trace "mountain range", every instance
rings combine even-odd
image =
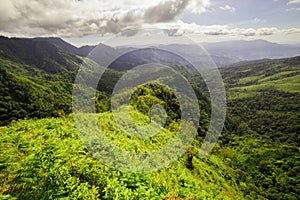
[[[169,166],[153,173],[139,173],[123,174],[96,161],[93,157],[94,152],[82,145],[75,128],[72,106],[73,89],[85,98],[76,102],[84,112],[92,111],[86,102],[93,102],[101,127],[111,142],[128,151],[144,153],[159,149],[174,137],[180,129],[181,105],[172,91],[156,82],[140,86],[133,92],[129,103],[130,115],[120,109],[119,116],[125,116],[121,123],[133,116],[133,122],[123,129],[113,120],[115,115],[111,111],[111,95],[117,81],[131,68],[149,62],[168,64],[175,69],[184,66],[190,69],[186,60],[177,58],[176,52],[194,62],[202,62],[207,56],[199,54],[200,46],[176,44],[139,49],[138,47],[110,47],[103,44],[78,48],[58,38],[37,38],[33,39],[0,37],[0,174],[1,180],[0,199],[16,199],[11,197],[22,199],[44,199],[78,197],[112,199],[118,198],[127,199],[176,199],[180,198],[223,199],[300,199],[298,185],[300,178],[299,174],[300,86],[300,56],[280,59],[270,59],[285,56],[298,55],[298,46],[273,44],[265,41],[236,41],[211,44],[203,44],[211,57],[222,64],[237,62],[220,68],[227,95],[227,110],[224,128],[217,144],[210,154],[203,158],[199,153],[203,138],[210,123],[210,98],[205,84],[200,74],[190,73],[186,76],[186,71],[179,71],[192,86],[199,101],[200,115],[197,137],[180,158]],[[162,128],[164,135],[159,134],[149,138],[140,138],[132,137],[131,132],[137,129],[135,124],[149,124],[149,110],[155,104],[163,105],[167,113],[166,124]],[[104,68],[100,65],[109,66],[99,81],[94,96],[86,95],[92,84],[100,78],[98,72]],[[82,69],[80,78],[85,81],[83,85],[76,84],[74,80],[81,66],[87,66]],[[121,102],[129,90],[125,90],[116,97]],[[166,73],[168,79],[173,80],[173,76]],[[93,196],[88,196],[90,191],[94,191]],[[158,163],[163,158],[157,157]],[[90,144],[96,141],[93,137]],[[115,193],[104,193],[111,190]],[[174,144],[176,148],[182,144]]]
[[[193,44],[180,44],[158,45],[149,45],[153,48],[161,48],[168,51],[182,55],[185,58],[195,63],[203,62],[203,59],[207,59],[208,56],[213,59],[217,66],[222,66],[232,64],[240,61],[266,59],[273,59],[289,57],[300,55],[300,45],[293,45],[273,43],[263,40],[254,40],[250,41],[240,40],[235,41],[230,41],[213,43]],[[112,47],[104,44],[100,44],[96,46],[88,46],[76,47],[59,38],[35,38],[33,40],[50,42],[73,54],[85,57],[87,55],[99,64],[103,66],[108,66],[113,59],[133,50],[139,49],[140,47],[121,46],[117,47]],[[92,55],[88,54],[92,52]]]

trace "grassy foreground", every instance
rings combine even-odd
[[[107,167],[94,158],[83,145],[77,134],[72,116],[62,118],[48,118],[36,120],[22,120],[0,128],[0,178],[1,182],[0,193],[0,199],[13,199],[12,197],[22,199],[139,199],[243,199],[243,194],[240,190],[240,184],[235,178],[237,173],[221,158],[215,155],[209,155],[201,160],[198,156],[200,142],[196,140],[182,157],[168,167],[151,173],[124,173]],[[127,149],[134,145],[144,149],[146,144],[154,145],[155,141],[147,141],[139,140],[128,144]],[[99,115],[102,124],[110,124],[111,113],[103,113]],[[107,136],[111,138],[120,139],[115,133],[117,130],[110,132],[111,127],[107,127]],[[134,116],[140,120],[146,117],[136,111]]]

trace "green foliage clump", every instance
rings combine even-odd
[[[242,194],[235,182],[235,173],[221,160],[217,157],[212,155],[201,160],[198,153],[201,142],[197,140],[181,158],[167,168],[149,173],[124,173],[107,167],[94,159],[92,153],[85,148],[78,136],[71,117],[64,118],[47,118],[39,120],[28,120],[13,122],[9,126],[0,128],[1,141],[0,146],[1,153],[0,158],[0,178],[2,182],[0,192],[3,198],[10,195],[19,199],[55,199],[59,198],[72,199],[160,199],[178,197],[184,198],[227,199],[243,199]],[[108,136],[119,139],[123,136],[115,135],[120,131],[116,129],[115,131],[107,131]],[[109,112],[98,116],[104,120],[109,118]],[[146,148],[147,144],[140,141],[140,148]],[[129,147],[136,144],[131,143]]]

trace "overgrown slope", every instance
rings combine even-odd
[[[93,199],[173,199],[177,197],[203,199],[244,199],[235,179],[236,173],[228,165],[215,155],[210,155],[204,159],[197,157],[200,143],[196,140],[183,157],[168,167],[152,173],[122,173],[116,170],[110,169],[94,159],[91,154],[84,147],[78,136],[71,117],[64,118],[33,120],[28,120],[11,123],[8,127],[0,127],[0,134],[1,138],[0,147],[1,152],[0,159],[0,174],[1,182],[0,194],[9,194],[20,199],[49,199],[60,198]],[[114,138],[114,141],[125,141],[122,134],[115,134],[123,131],[119,130],[112,124],[110,113],[102,113],[99,117],[108,137]],[[128,143],[120,142],[121,147],[125,145],[127,149],[137,148],[142,149],[148,149],[150,145],[160,145],[161,141],[155,144],[155,140],[135,140]],[[134,111],[133,116],[139,120],[146,118],[141,113]],[[172,133],[166,130],[167,135]]]
[[[92,154],[83,145],[77,134],[71,114],[71,94],[75,77],[80,66],[84,62],[89,66],[81,78],[86,80],[84,87],[88,88],[90,83],[98,79],[97,73],[89,73],[103,68],[90,60],[81,58],[45,41],[0,38],[5,41],[0,44],[0,115],[1,125],[7,125],[0,128],[0,199],[8,199],[12,196],[21,199],[52,199],[56,198],[75,199],[205,199],[299,199],[300,171],[300,131],[300,78],[300,57],[276,60],[265,60],[240,63],[220,70],[224,79],[228,97],[227,116],[222,136],[213,151],[206,158],[200,158],[199,149],[209,122],[210,101],[207,89],[201,77],[187,74],[185,70],[181,71],[192,85],[198,98],[201,110],[198,135],[183,156],[168,167],[152,173],[124,173],[107,167],[93,158]],[[156,83],[140,86],[132,95],[129,106],[132,110],[132,114],[125,117],[133,117],[138,124],[148,124],[150,121],[148,113],[152,105],[159,104],[165,108],[168,114],[167,123],[162,126],[162,134],[150,139],[140,139],[128,136],[129,132],[122,129],[114,122],[113,115],[110,111],[110,95],[117,81],[124,73],[109,69],[105,72],[98,86],[95,97],[88,101],[94,101],[99,120],[99,124],[105,131],[106,137],[125,150],[139,152],[156,150],[169,141],[176,134],[181,113],[178,101],[172,92]],[[120,67],[125,63],[121,62],[116,67]],[[53,116],[60,118],[46,118]],[[174,65],[175,69],[181,67]],[[128,128],[134,129],[134,125]]]

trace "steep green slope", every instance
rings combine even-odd
[[[31,39],[24,39],[0,37],[0,78],[1,82],[0,93],[1,94],[0,101],[1,108],[0,113],[0,125],[8,124],[10,121],[20,119],[37,117],[40,118],[50,116],[60,116],[71,111],[71,99],[72,83],[79,67],[83,59],[64,51],[51,43],[39,41],[34,41]]]
[[[66,113],[70,112],[71,95],[70,92],[73,85],[59,81],[55,81],[39,84],[38,81],[43,82],[43,79],[33,79],[29,77],[23,76],[4,69],[0,69],[0,103],[1,107],[0,118],[1,124],[6,124],[13,120],[36,117],[40,118],[50,116],[57,116],[62,115],[65,111]]]
[[[63,73],[54,75],[45,73],[38,69],[28,65],[25,65],[1,58],[0,59],[0,103],[1,107],[0,116],[0,125],[6,124],[13,120],[36,117],[57,116],[70,112],[71,104],[71,92],[73,87],[71,81],[74,72]]]
[[[45,41],[35,41],[31,39],[13,38],[7,38],[0,36],[0,57],[11,60],[15,62],[34,66],[39,69],[40,69],[44,72],[49,73],[58,73],[72,71],[76,70],[78,68],[76,64],[80,63],[81,59],[74,55],[63,50],[57,46]]]
[[[0,127],[0,135],[2,139],[0,143],[0,177],[2,181],[0,189],[0,194],[9,194],[20,199],[50,199],[59,198],[92,199],[173,199],[177,197],[189,199],[193,198],[200,199],[244,199],[235,179],[237,174],[225,163],[215,155],[210,155],[204,159],[200,159],[198,153],[200,143],[196,139],[184,156],[168,167],[151,173],[123,173],[110,169],[91,157],[91,153],[86,150],[79,139],[71,117],[53,119],[29,120],[15,122],[6,127]],[[111,141],[124,141],[123,134],[115,134],[120,131],[111,121],[111,113],[104,113],[99,115],[100,123],[109,138],[115,138]],[[122,142],[118,145],[124,146],[128,149],[136,148],[141,149],[147,149],[151,146],[161,145],[161,141],[156,141],[151,140],[133,140],[129,143]],[[142,122],[145,116],[133,110],[133,117]],[[166,130],[167,135],[172,133]]]
[[[75,78],[80,67],[84,63],[93,72],[101,71],[103,68],[90,60],[79,57],[63,50],[59,47],[52,44],[46,41],[41,41],[29,39],[8,38],[0,37],[0,99],[0,125],[5,125],[13,120],[36,117],[40,118],[50,116],[59,116],[70,113],[71,109],[72,91]],[[111,80],[119,78],[121,74],[112,70],[108,70],[100,81],[99,86],[102,92],[100,96],[107,96],[105,93],[112,90]],[[87,71],[82,75],[86,80],[86,87],[89,87],[89,81],[99,79],[98,73],[91,73]]]

